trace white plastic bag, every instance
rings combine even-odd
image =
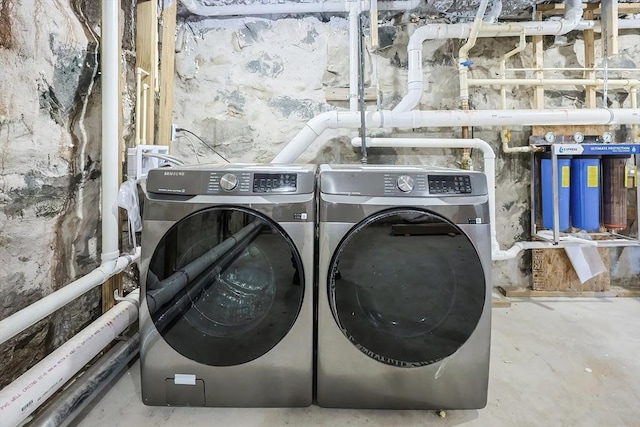
[[[119,207],[125,209],[127,213],[130,241],[133,247],[137,247],[136,237],[135,233],[142,230],[142,222],[140,214],[138,194],[136,181],[133,179],[129,179],[121,184],[119,190],[117,203]]]

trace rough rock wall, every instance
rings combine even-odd
[[[87,273],[99,264],[100,242],[99,224],[100,166],[100,84],[98,71],[100,3],[87,0],[40,2],[0,1],[0,320]],[[100,315],[100,289],[90,292],[0,346],[0,387],[5,385]],[[131,1],[123,1],[124,9],[131,9]]]
[[[196,20],[192,17],[178,25],[174,119],[175,123],[198,134],[231,162],[269,162],[310,118],[324,111],[348,107],[347,102],[327,102],[325,97],[327,89],[348,86],[348,23],[344,17],[334,17],[324,22],[314,17],[273,20],[253,18],[222,20]],[[472,134],[489,142],[497,152],[497,225],[499,241],[504,248],[530,237],[530,163],[527,155],[505,155],[501,153],[499,128],[472,128]],[[384,42],[377,52],[367,52],[367,86],[378,87],[380,108],[392,108],[406,92],[406,44],[413,25],[400,18],[388,22],[380,29]],[[424,76],[428,85],[418,108],[426,110],[457,109],[459,104],[457,57],[462,42],[457,39],[425,42],[423,52]],[[305,162],[355,163],[359,161],[359,154],[350,147],[349,140],[357,131],[326,131],[299,160]],[[459,166],[460,152],[455,150],[370,149],[369,163],[421,164]],[[479,79],[499,76],[499,58],[518,44],[515,38],[481,39],[471,52],[470,75]],[[582,39],[572,36],[556,40],[552,36],[546,43],[545,63],[550,67],[584,66]],[[527,252],[516,261],[495,263],[494,284],[525,286],[530,285],[531,255]],[[221,162],[221,158],[195,139],[180,132],[172,147],[173,153],[194,163]],[[612,270],[614,281],[634,283],[640,273],[640,251],[636,248],[614,253]],[[627,32],[620,38],[621,52],[613,61],[620,66],[638,69],[640,65],[640,33]],[[574,108],[583,106],[584,94],[577,88],[569,91],[547,91],[546,108]],[[461,129],[424,128],[372,131],[372,135],[459,137]],[[473,109],[500,109],[499,89],[495,88],[472,88],[470,103]],[[532,108],[533,90],[529,87],[518,87],[508,90],[508,108]],[[532,67],[533,57],[530,47],[522,54],[509,60],[510,67]],[[531,131],[529,127],[512,127],[514,145],[526,144]],[[628,96],[609,90],[608,103],[611,107],[629,107]],[[474,152],[475,168],[482,170],[482,156]],[[372,101],[368,109],[377,108]],[[624,128],[618,134],[624,136]]]

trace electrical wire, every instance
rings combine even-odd
[[[177,138],[183,138],[187,140],[196,158],[197,163],[200,164],[200,155],[194,144],[192,139],[187,135],[183,135]]]
[[[197,138],[200,142],[212,151],[221,158],[228,163],[230,163],[230,161],[223,156],[210,145],[199,136],[193,132],[187,129],[183,128],[176,128],[176,132],[185,132],[190,134]]]

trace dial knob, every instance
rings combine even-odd
[[[397,178],[397,188],[401,191],[406,193],[412,191],[414,186],[414,180],[415,179],[410,176],[406,175],[403,175]]]
[[[224,175],[223,175],[220,180],[220,187],[226,191],[230,191],[236,188],[238,184],[238,182],[237,177],[233,174],[229,173]]]

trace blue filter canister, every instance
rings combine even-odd
[[[582,157],[572,159],[571,164],[571,218],[572,226],[579,229],[587,231],[598,231],[600,223],[600,158],[596,157]]]
[[[558,175],[557,179],[558,195],[559,231],[565,231],[569,229],[570,202],[570,193],[571,159],[563,157],[557,158],[558,166]],[[541,161],[541,185],[542,207],[542,223],[544,228],[549,229],[553,229],[553,198],[552,175],[552,158],[543,158]]]

